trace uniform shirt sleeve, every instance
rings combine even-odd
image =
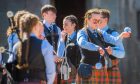
[[[8,42],[9,47],[9,51],[12,51],[12,49],[15,43],[19,41],[18,37],[16,33],[12,33],[8,38],[7,40]]]
[[[58,34],[59,36],[57,44],[59,44],[59,42],[61,39],[61,30],[57,25]],[[58,45],[57,46],[58,48]]]
[[[17,42],[13,47],[12,53],[10,54],[7,62],[9,63],[14,61],[15,59],[16,61],[16,55],[20,45],[20,42]]]
[[[63,57],[63,56],[65,49],[65,42],[61,40],[60,40],[58,44],[57,55],[57,56],[62,57]]]
[[[120,40],[116,43],[118,44],[115,44],[115,47],[112,47],[112,55],[118,58],[124,58],[125,54],[124,46],[123,45],[122,40]],[[117,37],[118,35],[119,37],[119,33],[117,32],[113,32],[112,35],[113,36]]]
[[[77,42],[79,46],[85,49],[92,51],[98,51],[99,47],[99,46],[92,43],[88,41],[88,38],[86,32],[82,29],[81,31],[80,29],[77,35]]]
[[[115,37],[109,34],[107,34],[107,32],[100,30],[103,36],[105,42],[110,43],[115,45],[115,44],[119,43],[120,40],[122,40],[119,36]]]
[[[66,49],[67,45],[66,46],[65,41],[63,41],[62,37],[61,37],[58,44],[57,54],[59,57],[63,57],[64,55],[64,53]],[[78,35],[75,34],[78,34],[74,31],[69,37],[71,40],[76,39],[74,38]],[[77,43],[78,42],[74,43],[77,44]]]
[[[54,61],[53,50],[53,46],[52,48],[51,44],[48,44],[50,43],[46,40],[43,40],[41,48],[42,49],[42,53],[44,57],[46,68],[46,74],[47,80],[47,84],[53,84],[55,78],[56,70],[56,66]]]

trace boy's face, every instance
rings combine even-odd
[[[56,13],[54,13],[54,12],[50,10],[51,11],[44,12],[42,15],[45,20],[49,23],[50,23],[50,24],[55,22],[56,18]]]

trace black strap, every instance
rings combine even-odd
[[[53,47],[56,52],[57,48],[57,43],[55,41],[59,42],[58,41],[59,35],[58,33],[58,29],[56,25],[57,24],[53,24],[52,26],[52,30],[49,30],[48,27],[46,27],[45,23],[44,26],[44,31],[45,37],[48,41]]]
[[[95,44],[99,45],[100,47],[104,46],[102,44],[103,42],[102,35],[99,35],[96,31],[94,34],[89,31],[91,30],[86,29],[86,30],[88,37],[89,41],[93,43],[95,42]],[[95,35],[96,33],[97,37]],[[100,39],[100,40],[99,41],[99,39]]]

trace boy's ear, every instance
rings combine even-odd
[[[46,13],[42,13],[42,14],[43,19],[46,15]]]
[[[74,26],[76,26],[75,22],[73,25]]]
[[[44,14],[43,12],[42,15],[43,19],[45,15]]]

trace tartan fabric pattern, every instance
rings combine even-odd
[[[118,66],[117,66],[115,67],[114,67],[110,69],[107,70],[108,74],[109,82],[109,84],[121,84],[121,76],[120,71]]]
[[[112,60],[112,64],[116,66],[111,68],[110,68],[106,71],[108,72],[109,84],[121,84],[121,76],[120,71],[118,65],[119,64],[119,60],[117,58],[116,60]]]
[[[70,84],[76,81],[76,84],[121,84],[121,76],[120,71],[118,66],[119,62],[119,61],[117,58],[116,60],[112,60],[113,67],[114,65],[116,66],[108,69],[105,67],[103,67],[103,68],[99,70],[95,69],[95,67],[93,67],[92,73],[92,77],[88,79],[83,79],[77,75],[76,74],[75,70],[72,70],[70,77],[70,79],[66,81],[65,80],[61,80],[61,84]],[[54,84],[58,84],[56,82],[56,79]],[[76,79],[75,78],[74,76],[76,75]]]
[[[109,84],[108,73],[107,74],[107,70],[104,66],[103,68],[99,70],[95,69],[95,67],[93,67],[92,73],[92,77],[88,79],[84,79],[80,77],[77,75],[76,80],[76,84]]]

